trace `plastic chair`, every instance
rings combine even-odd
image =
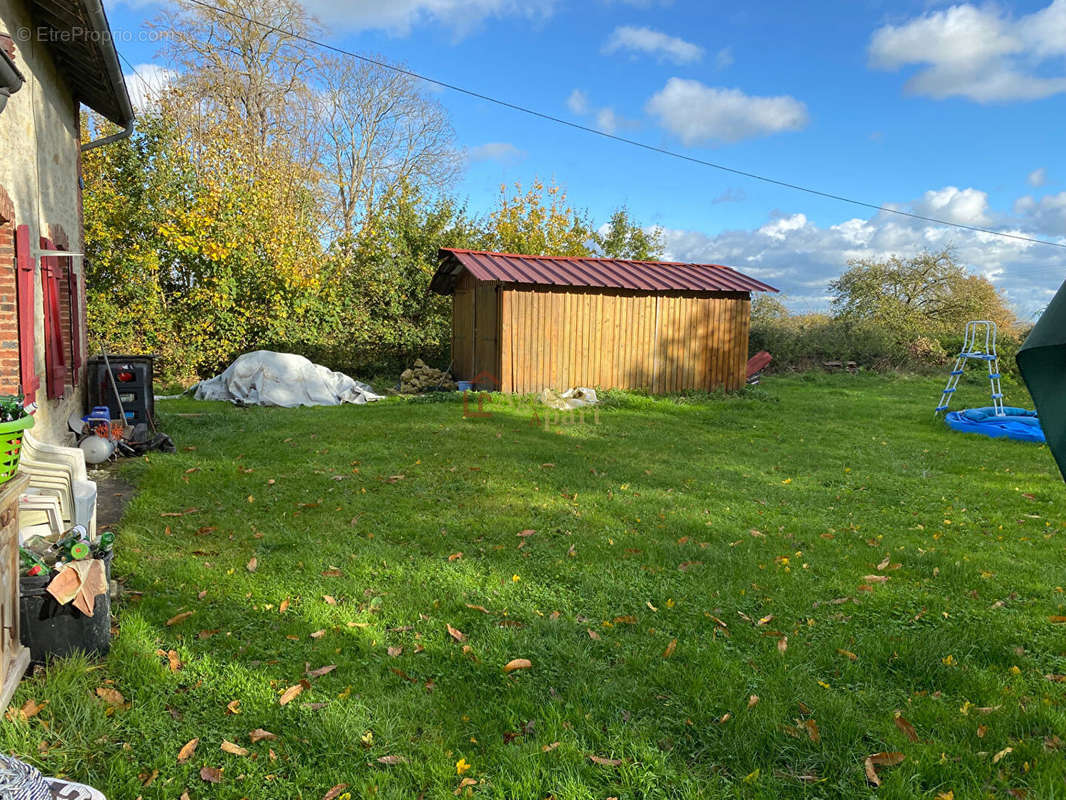
[[[22,452],[19,470],[29,476],[29,490],[25,493],[56,497],[59,501],[64,522],[68,528],[76,524],[84,525],[92,542],[96,539],[96,509],[97,489],[96,484],[88,479],[83,452],[78,448],[72,448],[40,442],[28,434],[23,437]]]

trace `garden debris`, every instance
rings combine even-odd
[[[436,369],[429,366],[421,359],[417,359],[412,366],[401,373],[400,380],[400,392],[404,394],[418,394],[428,391],[456,391],[457,385],[449,371]]]
[[[96,596],[107,592],[107,581],[103,562],[95,559],[70,562],[49,584],[47,590],[62,606],[73,601],[74,607],[89,617],[93,617]]]
[[[299,355],[261,350],[241,355],[221,374],[197,384],[190,389],[196,400],[224,400],[239,405],[275,406],[289,408],[301,406],[334,406],[346,403],[361,404],[381,399],[368,384],[361,383],[342,373],[330,370]]]

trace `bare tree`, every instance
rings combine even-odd
[[[319,63],[320,92],[315,101],[321,147],[320,163],[323,180],[329,185],[330,224],[341,248],[349,249],[355,237],[395,195],[407,186],[429,189],[445,187],[458,174],[463,160],[456,147],[454,132],[444,108],[424,93],[417,79],[370,63],[330,58]]]
[[[308,83],[315,66],[310,44],[297,37],[313,35],[315,25],[299,0],[212,0],[217,8],[209,8],[184,0],[178,0],[154,25],[165,31],[166,53],[179,73],[177,91],[169,93],[168,104],[190,135],[216,133],[220,125],[230,130],[233,145],[254,169],[277,156],[307,164],[314,159],[306,150],[311,94]]]

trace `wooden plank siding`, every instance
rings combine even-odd
[[[746,293],[654,293],[623,290],[523,286],[472,281],[468,286],[462,278],[456,287],[453,326],[453,358],[456,377],[467,380],[484,371],[500,377],[500,391],[524,393],[583,386],[601,388],[642,388],[658,393],[717,388],[738,389],[744,384],[751,297]]]

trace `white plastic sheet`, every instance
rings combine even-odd
[[[596,404],[598,400],[595,390],[587,387],[575,387],[560,393],[550,389],[544,389],[539,396],[539,401],[544,405],[560,410],[571,410]]]
[[[200,400],[222,400],[241,404],[285,407],[335,405],[346,403],[361,404],[380,399],[370,386],[341,373],[316,364],[299,355],[269,351],[257,351],[241,355],[221,374],[193,386],[194,398]]]

